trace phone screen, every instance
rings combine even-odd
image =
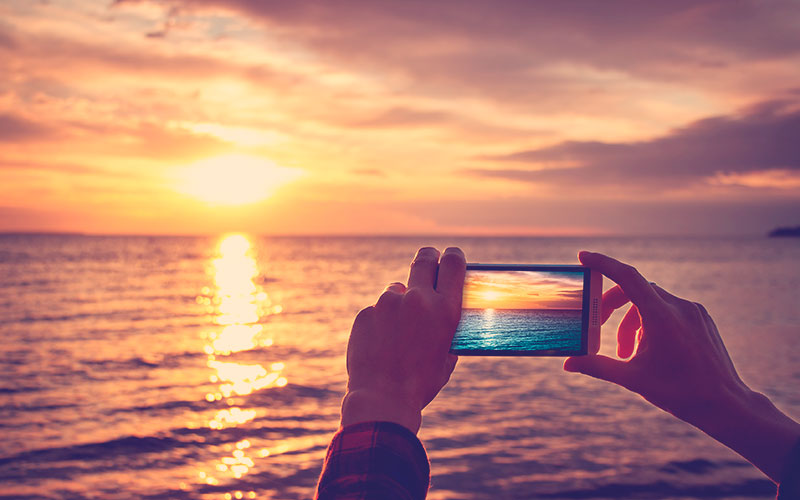
[[[468,264],[463,295],[462,314],[450,351],[460,355],[562,356],[587,354],[589,309],[590,270],[582,266]]]

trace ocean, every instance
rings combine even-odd
[[[534,309],[464,309],[451,348],[456,351],[484,350],[489,351],[540,351],[551,350],[576,352],[581,350],[582,324],[582,310]]]
[[[350,326],[358,310],[374,301],[387,283],[407,278],[407,265],[420,245],[461,246],[472,263],[574,263],[579,249],[603,251],[637,266],[646,277],[676,294],[703,303],[714,318],[742,378],[794,418],[800,418],[800,240],[755,237],[483,238],[445,237],[264,237],[241,235],[218,237],[116,237],[65,235],[1,235],[0,240],[0,433],[0,498],[103,499],[151,498],[200,499],[256,498],[295,499],[311,498],[329,439],[337,427],[339,407],[346,381],[345,350]],[[429,453],[433,471],[430,499],[605,498],[773,498],[776,487],[744,460],[703,434],[619,387],[561,370],[562,358],[462,357],[447,387],[425,412],[420,436]],[[614,353],[615,327],[603,329],[602,354]]]

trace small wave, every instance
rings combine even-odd
[[[693,459],[695,460],[683,461],[674,461],[670,462],[665,466],[660,470],[670,473],[688,472],[694,474],[704,474],[719,467],[719,465],[706,459]]]
[[[55,462],[79,460],[105,460],[111,455],[128,455],[159,452],[185,446],[191,444],[169,437],[158,437],[150,436],[144,437],[128,436],[103,442],[61,447],[48,448],[23,452],[9,457],[0,458],[0,466],[18,462]]]
[[[34,260],[30,253],[25,252],[4,251],[0,251],[0,263],[23,263],[27,261]]]
[[[719,498],[742,497],[764,498],[766,496],[774,496],[776,491],[775,484],[765,479],[751,479],[738,483],[715,484],[701,485],[678,485],[665,481],[637,484],[614,483],[590,488],[567,490],[549,494],[537,494],[542,498],[585,499],[594,498],[632,498],[636,499],[649,498]]]
[[[0,387],[0,394],[17,394],[21,393],[39,391],[43,389],[43,387],[35,386],[16,386],[14,387]]]
[[[36,286],[44,286],[52,284],[57,282],[57,280],[49,279],[37,279],[33,280],[25,280],[17,282],[10,281],[7,286],[13,287],[17,287],[22,288]]]
[[[79,320],[89,318],[100,318],[111,317],[117,314],[116,312],[107,312],[105,313],[97,312],[91,313],[79,313],[63,315],[51,315],[29,316],[24,316],[15,320],[11,319],[10,323],[18,322],[23,323],[46,322],[69,321]]]
[[[125,408],[117,408],[106,412],[107,415],[111,415],[119,413],[131,413],[148,412],[177,409],[187,409],[198,412],[208,409],[208,402],[201,400],[191,401],[182,400],[178,401],[170,401],[158,404],[142,406],[138,406]]]
[[[37,411],[48,411],[79,407],[79,405],[74,403],[66,403],[60,404],[56,403],[50,404],[42,404],[40,405],[25,402],[21,403],[8,404],[2,408],[6,411],[23,411],[30,415]],[[6,427],[7,425],[4,420],[0,419],[0,427]],[[30,425],[26,422],[19,426]]]
[[[294,402],[299,399],[311,399],[323,401],[332,397],[337,398],[343,395],[343,391],[338,391],[325,388],[299,385],[289,384],[282,388],[257,391],[248,396],[248,404],[268,406],[277,403],[285,403]]]
[[[177,366],[183,360],[197,358],[205,356],[204,354],[192,351],[184,351],[182,352],[166,354],[154,354],[150,356],[139,356],[123,359],[106,359],[82,360],[81,364],[93,368],[99,368],[105,371],[110,371],[141,368],[170,367]]]

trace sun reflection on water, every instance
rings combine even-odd
[[[261,347],[271,346],[273,342],[262,323],[267,316],[280,313],[282,309],[279,304],[274,304],[268,294],[257,285],[258,265],[251,254],[252,246],[247,237],[236,234],[226,236],[218,243],[218,257],[211,261],[214,282],[214,288],[205,287],[197,298],[198,304],[205,305],[214,329],[203,334],[205,342],[204,351],[207,356],[207,365],[212,371],[209,381],[217,385],[216,389],[206,394],[205,398],[210,404],[224,400],[229,407],[218,410],[207,423],[209,428],[217,430],[244,425],[257,417],[256,409],[243,407],[244,397],[262,389],[285,387],[289,381],[282,374],[286,364],[276,361],[266,366],[259,363],[243,363],[225,359],[235,354]],[[248,453],[251,443],[245,439],[236,443],[230,454],[222,457],[212,470],[198,472],[199,482],[216,486],[222,476],[239,479],[256,465]],[[225,498],[255,498],[255,492],[234,491],[225,494]],[[259,459],[269,455],[257,450],[253,455]]]

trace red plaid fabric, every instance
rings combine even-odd
[[[426,497],[430,479],[430,471],[427,455],[421,443],[412,432],[400,425],[388,422],[364,422],[345,427],[337,432],[328,448],[324,466],[317,488],[315,500],[418,500]],[[790,453],[782,475],[776,500],[789,500],[800,499],[800,439]]]
[[[421,443],[411,431],[400,425],[389,422],[363,422],[345,427],[337,432],[328,448],[324,466],[317,488],[316,500],[417,500],[426,498],[430,477],[430,470],[427,455]]]

